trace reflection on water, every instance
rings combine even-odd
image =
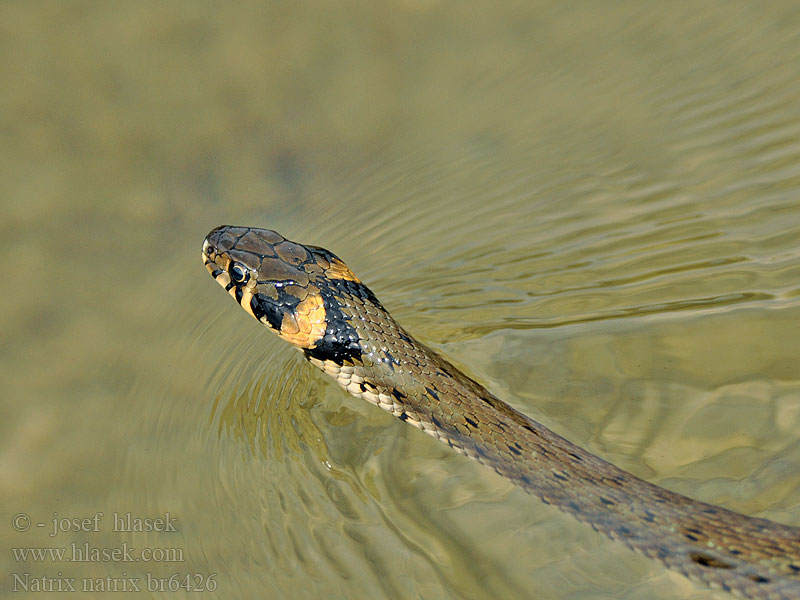
[[[80,3],[4,3],[3,87],[3,160],[0,167],[7,288],[2,301],[4,402],[0,405],[0,475],[4,524],[20,511],[40,520],[122,512],[177,515],[179,532],[70,531],[53,539],[45,531],[11,532],[12,547],[83,544],[183,549],[183,562],[40,563],[3,553],[3,570],[84,578],[215,573],[219,598],[719,598],[590,531],[393,417],[346,395],[245,314],[211,281],[198,258],[202,238],[214,226],[225,223],[270,227],[299,242],[325,246],[341,256],[404,325],[509,402],[568,438],[633,472],[677,491],[751,514],[800,526],[800,364],[800,210],[799,15],[793,3],[673,5],[532,3],[497,5],[403,2],[333,7],[244,3],[200,15],[193,7],[145,2],[106,8]],[[142,591],[141,598],[190,594]]]

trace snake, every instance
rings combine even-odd
[[[645,481],[573,443],[504,402],[400,327],[373,293],[335,254],[321,247],[296,243],[269,229],[223,225],[212,230],[203,241],[202,257],[205,267],[246,312],[303,353],[306,359],[337,381],[349,394],[365,399],[498,473],[529,493],[615,540],[696,582],[746,599],[800,599],[800,529],[699,501]]]

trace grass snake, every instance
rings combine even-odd
[[[270,230],[246,227],[222,226],[210,232],[203,243],[203,262],[210,273],[247,312],[304,353],[305,358],[334,378],[347,392],[367,400],[487,466],[525,490],[615,540],[695,580],[745,598],[774,599],[800,598],[800,529],[749,516],[692,499],[642,480],[572,443],[493,396],[485,388],[407,333],[389,314],[375,296],[336,255],[322,248],[295,243]]]

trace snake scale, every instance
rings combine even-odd
[[[610,537],[696,581],[747,598],[770,599],[800,598],[800,529],[749,516],[692,499],[644,481],[577,446],[506,404],[417,340],[398,325],[373,294],[338,257],[323,248],[293,243],[272,230],[245,227],[221,226],[208,233],[202,251],[205,267],[247,312],[304,353],[308,360],[334,378],[348,392],[371,402],[499,473],[530,493]]]

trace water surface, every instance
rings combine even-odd
[[[719,598],[568,518],[399,420],[345,394],[239,309],[207,274],[200,261],[202,238],[220,223],[270,227],[299,242],[325,246],[341,256],[405,326],[514,406],[576,443],[661,486],[736,510],[800,526],[800,142],[800,13],[793,3],[708,2],[655,8],[636,2],[521,3],[241,4],[229,7],[143,2],[111,7],[89,2],[4,3],[0,66],[3,156],[0,169],[7,292],[1,296],[3,397],[0,436],[2,516],[9,548],[91,546],[182,550],[182,561],[39,562],[4,551],[2,593],[19,599],[42,594],[13,592],[13,573],[88,578],[168,579],[173,574],[213,575],[217,587],[204,598]],[[86,518],[104,512],[100,531],[13,530],[9,524],[18,512],[49,525],[54,517]],[[114,532],[112,513],[177,517],[177,532]],[[142,590],[136,597],[189,597],[197,593]]]

